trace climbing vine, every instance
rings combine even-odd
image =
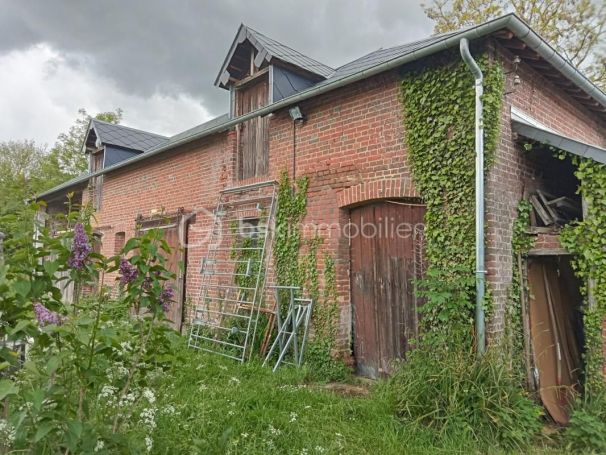
[[[276,238],[274,248],[274,257],[276,272],[276,280],[279,285],[289,286],[293,285],[301,287],[314,302],[312,317],[313,332],[315,341],[325,343],[329,354],[336,340],[337,310],[337,298],[336,281],[334,260],[328,253],[323,256],[324,268],[324,289],[320,292],[318,257],[318,249],[324,239],[316,236],[310,239],[303,240],[301,236],[300,225],[306,214],[307,206],[308,177],[298,178],[293,187],[287,172],[283,172],[279,181],[277,210],[276,217]]]
[[[532,247],[534,243],[534,239],[528,233],[528,229],[530,225],[530,216],[532,209],[530,202],[524,199],[520,201],[517,210],[517,216],[513,223],[512,244],[512,279],[509,291],[509,301],[507,307],[507,314],[505,319],[506,327],[506,339],[509,349],[509,356],[508,360],[512,363],[512,367],[522,374],[524,362],[523,357],[524,348],[523,325],[523,316],[521,296],[524,283],[523,277],[518,262]]]
[[[606,166],[590,159],[582,159],[575,156],[572,160],[577,167],[575,174],[580,182],[579,190],[584,199],[587,209],[583,220],[569,225],[564,228],[561,235],[561,244],[574,254],[573,265],[576,273],[583,281],[582,291],[585,297],[584,312],[586,392],[593,394],[606,391],[606,385],[603,374],[604,357],[602,333],[604,321],[606,320]]]
[[[439,273],[440,285],[449,284],[454,288],[470,285],[466,277],[473,276],[475,239],[474,235],[475,205],[474,97],[473,78],[459,56],[448,55],[436,66],[409,73],[404,76],[401,90],[410,163],[415,184],[425,202],[427,209],[425,221],[426,255],[431,276]],[[485,54],[477,59],[484,74],[484,93],[485,169],[489,169],[493,163],[499,130],[499,119],[504,82],[503,70],[499,63]],[[450,319],[440,316],[440,307],[451,303],[445,301],[441,303],[442,290],[433,294],[430,289],[424,293],[431,308],[438,309],[434,317],[423,317],[425,330],[438,329],[446,333]],[[469,306],[462,303],[463,307],[460,312],[470,319]],[[473,288],[464,290],[466,295],[473,296]]]

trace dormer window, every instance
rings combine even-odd
[[[252,112],[274,102],[288,97],[306,89],[325,79],[333,73],[333,69],[294,50],[244,25],[241,25],[215,82],[216,86],[230,90],[231,98],[230,116],[237,117]],[[236,126],[237,138],[236,174],[240,180],[265,175],[269,172],[269,117],[256,117]]]

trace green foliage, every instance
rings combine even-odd
[[[90,245],[92,231],[87,213],[86,209],[59,220],[64,226],[64,234],[53,236],[42,226],[34,246],[28,237],[10,239],[11,255],[7,257],[0,274],[0,307],[2,314],[0,337],[9,341],[0,352],[3,367],[0,394],[9,397],[2,406],[7,420],[0,419],[0,427],[12,429],[4,449],[22,450],[32,453],[91,453],[102,439],[106,451],[142,452],[145,447],[144,440],[129,437],[134,417],[129,407],[143,400],[151,405],[147,388],[151,376],[158,375],[175,360],[175,345],[179,337],[164,323],[164,306],[169,303],[165,293],[167,280],[175,278],[166,269],[165,253],[170,251],[160,231],[152,230],[126,244],[120,256],[109,258],[88,251],[82,263],[73,262],[74,252],[82,245]],[[131,279],[122,285],[117,299],[113,299],[110,289],[97,283],[106,274],[116,271],[126,255],[130,256],[127,262],[134,273]],[[27,338],[33,340],[25,364],[17,371],[17,356],[12,343]],[[70,285],[74,288],[73,302],[63,302],[60,288]],[[84,225],[86,236],[75,235],[72,228],[75,222]],[[81,292],[85,287],[96,291],[86,297]],[[112,401],[106,391],[112,389]]]
[[[411,352],[408,359],[390,381],[390,387],[394,396],[398,415],[405,421],[427,426],[437,431],[442,438],[451,435],[461,435],[494,452],[496,445],[506,448],[526,448],[543,426],[540,421],[541,408],[528,398],[520,387],[518,379],[503,364],[493,348],[479,361],[472,350],[462,350],[454,341],[449,349],[420,348]]]
[[[301,286],[303,279],[300,267],[299,251],[301,247],[301,241],[300,224],[306,214],[308,178],[304,177],[298,178],[294,187],[291,184],[288,174],[285,170],[280,177],[278,193],[275,233],[274,257],[276,270],[276,277],[278,285],[291,286]]]
[[[10,141],[0,143],[0,231],[9,236],[20,235],[22,229],[26,229],[30,236],[33,234],[32,213],[25,201],[44,191],[81,174],[88,170],[88,158],[82,150],[82,145],[86,132],[86,128],[91,117],[84,109],[79,109],[79,117],[67,133],[60,134],[55,145],[49,152],[32,141]],[[118,108],[115,112],[105,112],[97,114],[95,118],[113,123],[119,123],[123,112]]]
[[[606,7],[603,2],[594,2],[590,0],[551,0],[547,2],[542,0],[432,0],[431,4],[422,6],[428,17],[435,22],[435,31],[439,33],[452,31],[482,23],[503,15],[509,11],[514,11],[541,36],[576,66],[580,66],[592,80],[603,87],[606,82],[606,74],[604,62],[606,58]]]
[[[92,116],[87,113],[85,109],[82,108],[77,111],[79,116],[67,132],[59,134],[55,144],[49,153],[46,162],[47,172],[55,174],[55,185],[74,177],[88,170],[88,157],[83,151],[82,147],[87,131],[88,124],[92,118],[115,124],[120,123],[123,111],[119,108],[114,111],[102,112]]]
[[[576,453],[592,453],[599,454],[606,453],[606,395],[603,393],[593,396],[586,396],[583,400],[579,400],[573,408],[569,425],[564,432],[564,439],[568,448]]]
[[[322,238],[316,237],[303,241],[301,238],[300,225],[306,213],[308,177],[299,177],[294,188],[285,170],[280,178],[276,219],[276,235],[274,249],[274,256],[276,267],[276,278],[279,285],[290,286],[300,286],[314,302],[312,317],[312,336],[304,358],[313,379],[332,380],[340,380],[347,376],[347,368],[342,361],[335,359],[333,350],[336,342],[338,315],[335,262],[329,254],[324,254],[324,288],[320,291],[318,257],[318,248],[322,243]],[[288,301],[286,293],[282,301]],[[306,249],[303,254],[302,247]]]
[[[473,276],[465,273],[462,267],[458,266],[451,270],[444,270],[433,268],[428,270],[425,278],[419,282],[418,295],[427,301],[419,310],[422,315],[421,321],[424,334],[424,342],[439,346],[449,345],[453,343],[460,345],[468,345],[471,338],[471,328],[473,324],[473,311],[474,307],[472,291],[475,281]],[[447,326],[450,330],[443,330]]]
[[[474,266],[475,174],[474,122],[475,100],[472,76],[459,56],[449,56],[440,65],[405,74],[402,84],[402,95],[410,163],[415,184],[423,198],[427,208],[425,219],[426,254],[430,271],[429,276],[439,274],[441,285],[435,296],[441,295],[445,287],[451,286],[452,293],[473,299],[473,282],[465,278],[473,275]],[[489,169],[493,162],[499,131],[499,120],[503,91],[504,75],[500,65],[484,55],[477,59],[484,74],[484,85],[485,170]],[[428,294],[434,317],[426,323],[447,334],[450,329],[447,315],[440,316],[440,304],[431,305],[432,294]],[[471,307],[466,299],[457,299],[461,314],[453,322],[457,325],[459,318],[469,318]],[[457,312],[450,308],[444,310],[451,314]]]
[[[521,303],[522,278],[518,264],[519,258],[524,255],[532,248],[534,240],[527,232],[530,225],[530,216],[532,209],[530,202],[526,200],[521,200],[517,209],[517,216],[513,224],[512,247],[512,279],[509,291],[509,301],[506,309],[507,313],[506,322],[506,342],[509,350],[508,357],[512,363],[514,368],[521,373],[524,365],[523,353],[524,349],[523,328],[523,317]]]
[[[587,212],[583,220],[566,226],[561,235],[561,244],[574,254],[573,265],[575,272],[583,282],[582,290],[586,301],[583,308],[584,314],[585,354],[585,392],[591,394],[603,393],[606,389],[603,373],[604,360],[602,330],[606,315],[606,166],[592,160],[572,157],[577,167],[575,174],[580,182],[579,190],[587,206]]]
[[[176,365],[157,382],[157,428],[155,432],[153,453],[236,454],[369,454],[378,453],[387,454],[478,453],[475,443],[462,435],[440,438],[435,431],[413,424],[402,425],[393,412],[388,394],[381,385],[372,388],[369,394],[358,396],[333,392],[322,384],[306,382],[309,373],[305,370],[281,368],[275,374],[255,360],[241,365],[216,356],[187,352],[183,362]],[[366,387],[351,386],[356,391]]]

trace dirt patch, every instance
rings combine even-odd
[[[357,385],[342,383],[329,383],[321,387],[321,388],[335,393],[347,397],[366,396],[370,394],[368,386],[364,385]]]

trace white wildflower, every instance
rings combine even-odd
[[[3,440],[10,445],[14,442],[16,434],[13,426],[9,422],[4,419],[0,419],[0,440]]]
[[[103,440],[99,439],[99,441],[98,439],[94,448],[94,451],[95,453],[98,452],[103,449],[105,445]]]
[[[118,391],[117,387],[116,387],[109,385],[104,385],[101,390],[98,396],[98,401],[104,401],[109,403],[113,402],[114,397],[117,391]]]
[[[155,429],[157,425],[155,419],[156,409],[152,407],[151,408],[147,408],[143,409],[140,414],[140,422],[145,426],[151,429]]]
[[[180,413],[178,412],[177,412],[175,408],[172,404],[168,404],[162,409],[162,413],[168,415],[177,415]]]
[[[297,413],[293,412],[290,412],[290,423],[292,423],[296,422],[298,416]]]
[[[326,449],[325,448],[320,446],[316,446],[315,449],[316,452],[319,453],[325,453],[326,451]]]
[[[151,404],[155,403],[156,399],[155,395],[151,389],[147,388],[145,388],[142,393],[142,396]]]
[[[208,389],[208,386],[203,383],[201,383],[199,387],[199,391],[204,391]]]
[[[153,441],[151,437],[150,436],[146,436],[145,439],[145,443],[147,452],[151,452],[151,451],[153,447]]]
[[[235,411],[231,410],[229,411],[228,411],[227,415],[229,416],[233,416],[235,415]]]
[[[307,449],[305,448],[304,448],[300,451],[300,455],[308,455],[309,453]]]
[[[232,377],[229,379],[229,383],[232,384],[238,385],[240,384],[240,380],[236,377]]]
[[[122,398],[121,399],[118,405],[120,407],[126,407],[131,405],[136,401],[137,397],[137,396],[136,392],[130,392]]]
[[[268,430],[271,435],[278,436],[281,434],[281,430],[276,428],[271,425],[269,425]]]
[[[244,439],[248,438],[249,434],[247,433],[241,433],[241,435],[240,436]]]

